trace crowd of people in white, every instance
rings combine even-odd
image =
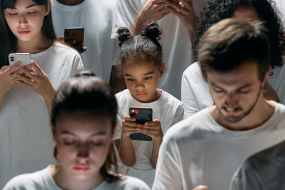
[[[285,190],[285,66],[285,0],[69,0],[0,0],[0,189],[9,190],[141,190],[177,190]],[[65,30],[69,28],[80,28],[84,30],[84,41],[66,40]],[[27,52],[31,57],[31,63],[23,66],[20,61],[10,64],[10,53],[16,55]],[[148,117],[142,113],[151,110],[151,119],[141,122],[137,116]],[[137,109],[136,115],[130,113],[131,109]],[[133,139],[134,134],[142,139]]]

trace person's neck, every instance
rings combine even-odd
[[[60,3],[66,5],[72,5],[70,6],[74,5],[77,5],[82,3],[83,2],[85,1],[83,0],[56,0]]]
[[[272,102],[269,102],[264,99],[263,95],[261,95],[255,106],[251,112],[240,121],[236,123],[231,123],[226,121],[220,113],[216,106],[217,105],[214,105],[209,108],[209,112],[213,119],[221,126],[227,129],[235,131],[244,131],[259,127],[260,126],[266,122],[274,113],[276,106],[276,104]]]
[[[28,53],[33,54],[38,53],[44,51],[50,47],[53,43],[53,41],[44,37],[42,33],[41,32],[31,40],[29,41],[24,41],[18,40],[17,43],[17,51],[20,53]]]
[[[63,189],[74,190],[79,190],[77,189],[86,190],[93,189],[100,185],[104,180],[102,176],[99,171],[90,178],[85,180],[79,180],[74,178],[69,172],[64,170],[64,168],[60,165],[55,166],[51,167],[50,172],[55,182],[59,187]]]

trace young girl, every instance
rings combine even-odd
[[[51,155],[53,147],[52,136],[50,135],[49,120],[49,112],[54,94],[61,83],[70,76],[77,70],[83,70],[83,64],[80,55],[74,50],[64,45],[57,42],[53,27],[51,16],[50,3],[48,0],[1,0],[0,9],[1,39],[0,68],[0,169],[0,190],[9,179],[19,174],[36,171],[47,165],[55,162]],[[9,64],[7,60],[9,53],[30,53],[32,61],[30,65],[14,73],[13,72],[20,64],[19,62],[12,66],[8,66]]]
[[[97,190],[149,190],[148,186],[140,180],[132,177],[125,177],[116,173],[117,168],[117,164],[112,142],[112,138],[115,132],[116,123],[117,105],[115,97],[112,93],[108,84],[103,81],[89,72],[81,72],[81,73],[63,83],[56,94],[53,101],[51,121],[53,136],[56,145],[54,151],[54,155],[60,164],[50,166],[40,171],[34,173],[21,175],[14,178],[4,187],[4,190],[37,190],[41,189],[60,190],[64,189],[75,190],[88,190],[92,189]],[[112,166],[116,172],[109,172]]]
[[[136,177],[143,180],[151,187],[153,182],[159,148],[165,133],[171,126],[182,120],[184,111],[181,102],[163,90],[157,89],[159,78],[163,76],[165,65],[162,61],[162,51],[161,46],[158,41],[160,37],[160,31],[156,22],[151,22],[144,30],[141,35],[131,36],[127,28],[120,28],[118,31],[120,43],[120,48],[117,59],[118,63],[122,65],[123,73],[127,89],[115,95],[119,104],[117,119],[118,126],[114,138],[114,142],[118,150],[121,161],[124,165],[129,167],[128,175]],[[144,123],[144,125],[136,123],[134,118],[129,116],[129,108],[133,106],[148,107],[153,110],[153,121]],[[152,141],[138,141],[129,139],[131,134],[140,132],[152,137]]]

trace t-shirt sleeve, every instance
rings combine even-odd
[[[3,190],[28,190],[30,186],[31,189],[32,187],[32,185],[30,179],[26,177],[28,175],[20,175],[18,176],[17,176],[13,178],[4,186]]]
[[[126,190],[124,189],[129,190],[150,190],[149,186],[146,183],[139,179],[134,177],[128,177],[125,183],[126,183],[122,189],[122,190]]]
[[[74,58],[72,67],[72,71],[71,76],[72,76],[77,72],[82,71],[84,70],[84,66],[83,61],[79,53],[77,53]]]
[[[112,28],[112,33],[111,38],[117,38],[118,36],[117,32],[118,28],[122,27],[126,27],[131,31],[133,30],[135,23],[137,17],[139,13],[139,11],[136,4],[138,0],[117,0],[117,4],[115,10],[115,17],[113,21]]]
[[[177,157],[181,156],[180,155],[176,150],[175,142],[171,139],[165,139],[161,145],[158,158],[157,163],[155,178],[153,185],[152,190],[173,189],[177,190],[182,189],[182,174],[178,164]]]
[[[231,181],[230,190],[255,190],[253,189],[263,190],[267,189],[262,182],[262,181],[258,172],[255,170],[251,160],[247,160],[236,172],[233,176]]]
[[[181,100],[183,104],[184,110],[184,119],[185,119],[193,115],[199,111],[200,110],[199,107],[198,103],[193,90],[191,86],[190,82],[185,73],[184,72],[182,76],[181,89]]]
[[[116,120],[117,120],[117,125],[115,134],[113,138],[113,140],[121,139],[122,126],[122,122],[123,118],[122,114],[119,110],[118,112]]]
[[[184,113],[184,109],[182,104],[180,105],[179,105],[176,111],[173,122],[171,126],[172,126],[177,123],[183,120]]]

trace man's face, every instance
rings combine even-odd
[[[207,72],[207,81],[209,85],[211,95],[220,113],[224,119],[228,122],[232,123],[236,123],[240,121],[248,115],[252,111],[260,96],[261,87],[265,82],[260,82],[258,71],[257,62],[253,60],[247,60],[239,67],[233,70],[226,73],[223,73],[215,71],[211,71]]]

